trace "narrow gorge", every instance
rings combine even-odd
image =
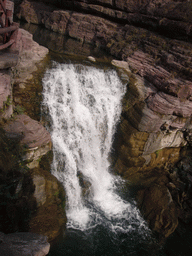
[[[36,188],[36,202],[39,207],[54,202],[57,214],[61,217],[57,219],[58,225],[52,233],[47,230],[39,231],[37,221],[45,216],[43,211],[30,221],[31,231],[47,235],[51,241],[58,236],[61,226],[67,224],[65,249],[61,246],[60,251],[51,251],[49,255],[73,255],[78,255],[80,248],[70,254],[71,247],[79,235],[79,242],[87,241],[94,252],[100,255],[107,255],[112,247],[117,255],[128,253],[135,255],[151,255],[159,242],[165,245],[165,251],[159,251],[159,255],[177,255],[175,250],[167,249],[166,241],[178,241],[183,236],[180,243],[187,242],[183,247],[178,245],[178,254],[185,251],[185,255],[190,255],[190,245],[185,237],[191,237],[192,211],[191,185],[192,179],[191,145],[192,135],[191,113],[192,107],[192,47],[191,43],[192,29],[192,5],[190,1],[175,1],[165,0],[143,1],[114,0],[56,1],[47,0],[41,1],[15,0],[15,19],[21,22],[20,26],[32,33],[35,40],[50,50],[48,58],[40,68],[42,84],[38,94],[42,101],[41,117],[36,116],[30,106],[25,113],[44,124],[49,132],[41,130],[46,137],[45,155],[51,148],[52,141],[53,162],[50,158],[52,174],[57,178],[49,176],[47,184],[47,172],[50,167],[41,161],[42,148],[28,157],[28,167],[42,166],[44,170],[35,169],[33,178],[43,174],[43,178],[34,178],[33,183]],[[15,74],[15,92],[13,98],[14,103],[27,107],[25,96],[32,80],[26,84]],[[19,126],[8,122],[5,126],[6,131],[10,133]],[[95,238],[98,243],[95,247],[89,232],[95,226]],[[106,227],[108,223],[115,232],[117,227],[121,232],[113,236]],[[111,241],[104,250],[96,248],[101,246],[102,240]],[[65,204],[66,217],[61,215],[61,201]],[[21,116],[16,122],[28,122],[28,117]],[[125,231],[126,224],[133,231],[132,236]],[[65,192],[61,189],[55,178],[64,184]],[[42,189],[42,182],[46,183],[49,193]],[[127,246],[129,240],[133,240],[134,248]],[[124,225],[117,217],[121,213]],[[78,230],[75,237],[71,229]],[[53,179],[58,184],[51,185]],[[37,145],[31,143],[31,149]],[[22,77],[22,70],[18,69]],[[41,187],[38,193],[37,186]],[[125,242],[119,245],[120,240]],[[137,243],[137,238],[142,243]],[[150,244],[150,239],[155,241]],[[93,255],[87,251],[87,255]]]

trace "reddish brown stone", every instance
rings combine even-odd
[[[9,123],[4,127],[6,131],[10,134],[10,137],[12,134],[16,134],[22,137],[21,142],[22,144],[26,145],[30,148],[40,147],[44,145],[49,144],[51,145],[51,137],[48,131],[38,122],[30,118],[29,116],[25,115],[18,115],[15,120]]]

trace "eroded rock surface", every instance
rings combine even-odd
[[[49,253],[50,245],[47,241],[46,237],[41,235],[30,233],[25,232],[27,233],[18,232],[18,233],[7,234],[7,235],[0,233],[0,251],[1,255],[8,256],[44,256],[48,254]]]
[[[60,233],[61,229],[65,226],[66,222],[65,209],[64,211],[65,197],[64,191],[62,186],[54,176],[49,173],[49,172],[39,168],[36,168],[32,170],[31,176],[35,188],[34,192],[34,196],[38,207],[36,213],[32,217],[29,224],[29,228],[30,232],[33,232],[47,236],[49,241],[51,241],[57,237]]]
[[[41,0],[40,2],[51,4],[56,6],[57,8],[70,10],[92,14],[114,20],[120,22],[137,25],[138,26],[144,26],[151,29],[164,32],[176,37],[183,36],[192,36],[191,19],[192,7],[190,1],[185,0],[183,1],[160,0],[150,1],[118,0],[114,1],[110,0],[108,1],[96,0],[98,1],[86,0],[87,1],[79,0],[74,1],[70,0],[66,1]],[[37,13],[30,9],[30,13],[28,10],[29,6],[34,4],[34,2],[30,3],[31,2],[25,0],[21,5],[21,8],[17,10],[18,16],[19,18],[24,17],[27,22],[40,23],[44,21],[44,13],[42,10]],[[38,8],[36,9],[41,9],[41,3],[38,3]],[[47,12],[47,7],[44,11]]]
[[[17,51],[19,55],[19,60],[15,68],[14,69],[14,82],[17,83],[23,83],[27,80],[32,78],[31,74],[35,71],[37,71],[37,67],[36,64],[37,64],[45,58],[48,53],[48,49],[40,45],[34,41],[33,42],[32,34],[22,29],[17,29],[19,30],[15,31],[11,37],[15,39],[15,43],[11,46],[11,50]]]
[[[24,159],[29,161],[29,167],[33,167],[38,164],[38,160],[49,151],[50,151],[52,146],[51,137],[48,131],[38,122],[32,119],[28,116],[23,114],[24,115],[20,115],[16,116],[15,120],[12,121],[7,124],[4,128],[6,131],[9,137],[19,137],[21,138],[20,143],[26,147],[26,153],[24,157]]]
[[[142,191],[141,189],[139,192],[139,198],[140,204],[139,206],[145,218],[149,221],[149,225],[152,229],[160,234],[165,237],[167,237],[174,231],[178,224],[178,218],[176,208],[170,192],[165,186],[161,186],[157,183],[156,185]]]
[[[114,144],[116,151],[114,166],[115,171],[134,184],[146,187],[140,194],[141,203],[140,207],[153,229],[167,237],[175,230],[178,222],[178,210],[174,187],[181,186],[180,182],[174,183],[168,171],[181,157],[181,148],[191,139],[192,81],[192,47],[190,43],[173,39],[166,38],[139,27],[145,27],[165,33],[169,32],[169,36],[176,37],[184,36],[191,37],[191,3],[187,1],[123,1],[90,1],[61,1],[57,3],[51,0],[45,0],[40,2],[55,4],[61,9],[46,7],[41,3],[31,2],[24,0],[17,11],[17,17],[36,24],[40,24],[51,30],[77,39],[83,43],[90,43],[96,48],[103,48],[115,58],[124,62],[113,61],[113,65],[117,67],[127,85],[127,92],[123,100],[123,107],[121,121],[118,127],[118,134]],[[136,24],[137,28],[131,25]]]

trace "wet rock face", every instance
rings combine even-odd
[[[147,220],[151,228],[159,234],[167,238],[176,228],[176,234],[182,236],[185,232],[185,228],[191,225],[192,221],[192,188],[192,174],[191,169],[192,165],[191,160],[191,149],[188,153],[174,168],[167,170],[167,173],[160,177],[158,181],[156,180],[155,184],[151,185],[147,188],[138,190],[137,197],[138,205],[141,211]],[[177,227],[179,221],[179,225],[177,229]]]
[[[17,232],[19,233],[15,233],[6,235],[2,233],[0,233],[0,249],[1,255],[18,256],[44,256],[48,254],[50,248],[50,244],[47,242],[47,238],[44,236],[31,233],[27,233]]]
[[[29,2],[24,0],[17,13],[18,18],[23,18],[27,21],[43,25],[49,29],[79,40],[83,44],[87,42],[98,48],[103,48],[115,58],[124,62],[112,61],[119,71],[127,84],[127,92],[122,103],[122,114],[114,146],[116,150],[114,165],[114,170],[134,184],[146,187],[140,192],[140,206],[151,227],[165,237],[169,236],[176,228],[178,221],[177,195],[176,190],[182,183],[173,181],[173,175],[169,175],[168,170],[180,159],[182,146],[191,141],[192,61],[192,47],[189,43],[163,37],[152,33],[142,28],[136,28],[128,24],[157,29],[162,32],[168,31],[170,36],[191,36],[191,3],[187,1],[115,1],[63,1],[55,2],[47,0],[41,2],[52,3],[63,9],[44,9],[43,3]],[[33,13],[32,17],[27,13]]]
[[[175,204],[169,191],[165,186],[161,186],[158,184],[156,185],[151,187],[147,189],[139,191],[138,195],[140,203],[139,206],[145,218],[148,220],[150,228],[154,231],[162,235],[162,237],[167,237],[174,231],[178,224],[178,218],[176,209]]]
[[[66,218],[64,209],[65,199],[65,194],[62,186],[55,177],[48,172],[42,169],[36,168],[31,171],[32,182],[35,188],[33,195],[36,201],[37,206],[37,210],[35,214],[33,214],[30,220],[29,225],[29,231],[47,236],[49,241],[55,239],[60,233],[61,227],[64,227],[66,223]]]

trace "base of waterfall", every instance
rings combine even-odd
[[[85,65],[85,66],[75,63],[69,63],[61,64],[54,62],[52,66],[45,74],[43,81],[43,112],[47,117],[53,144],[53,153],[52,173],[64,186],[66,193],[66,204],[65,208],[68,222],[66,232],[67,236],[67,241],[72,245],[67,245],[54,255],[107,255],[111,254],[116,255],[123,255],[123,251],[124,243],[129,244],[127,252],[135,251],[135,246],[140,248],[146,252],[146,249],[141,248],[149,245],[149,241],[152,241],[151,233],[145,222],[141,216],[135,202],[131,198],[123,196],[123,192],[127,189],[127,184],[121,178],[110,173],[110,168],[109,155],[111,151],[116,127],[120,120],[122,98],[126,90],[125,85],[121,81],[115,69],[109,67],[104,70],[94,66]],[[88,243],[83,249],[87,251],[80,253],[81,249],[76,249],[78,243],[85,239]],[[82,185],[86,183],[89,184],[86,189]],[[71,242],[68,240],[72,235]],[[129,195],[128,190],[125,195]],[[116,254],[112,253],[116,249]]]

